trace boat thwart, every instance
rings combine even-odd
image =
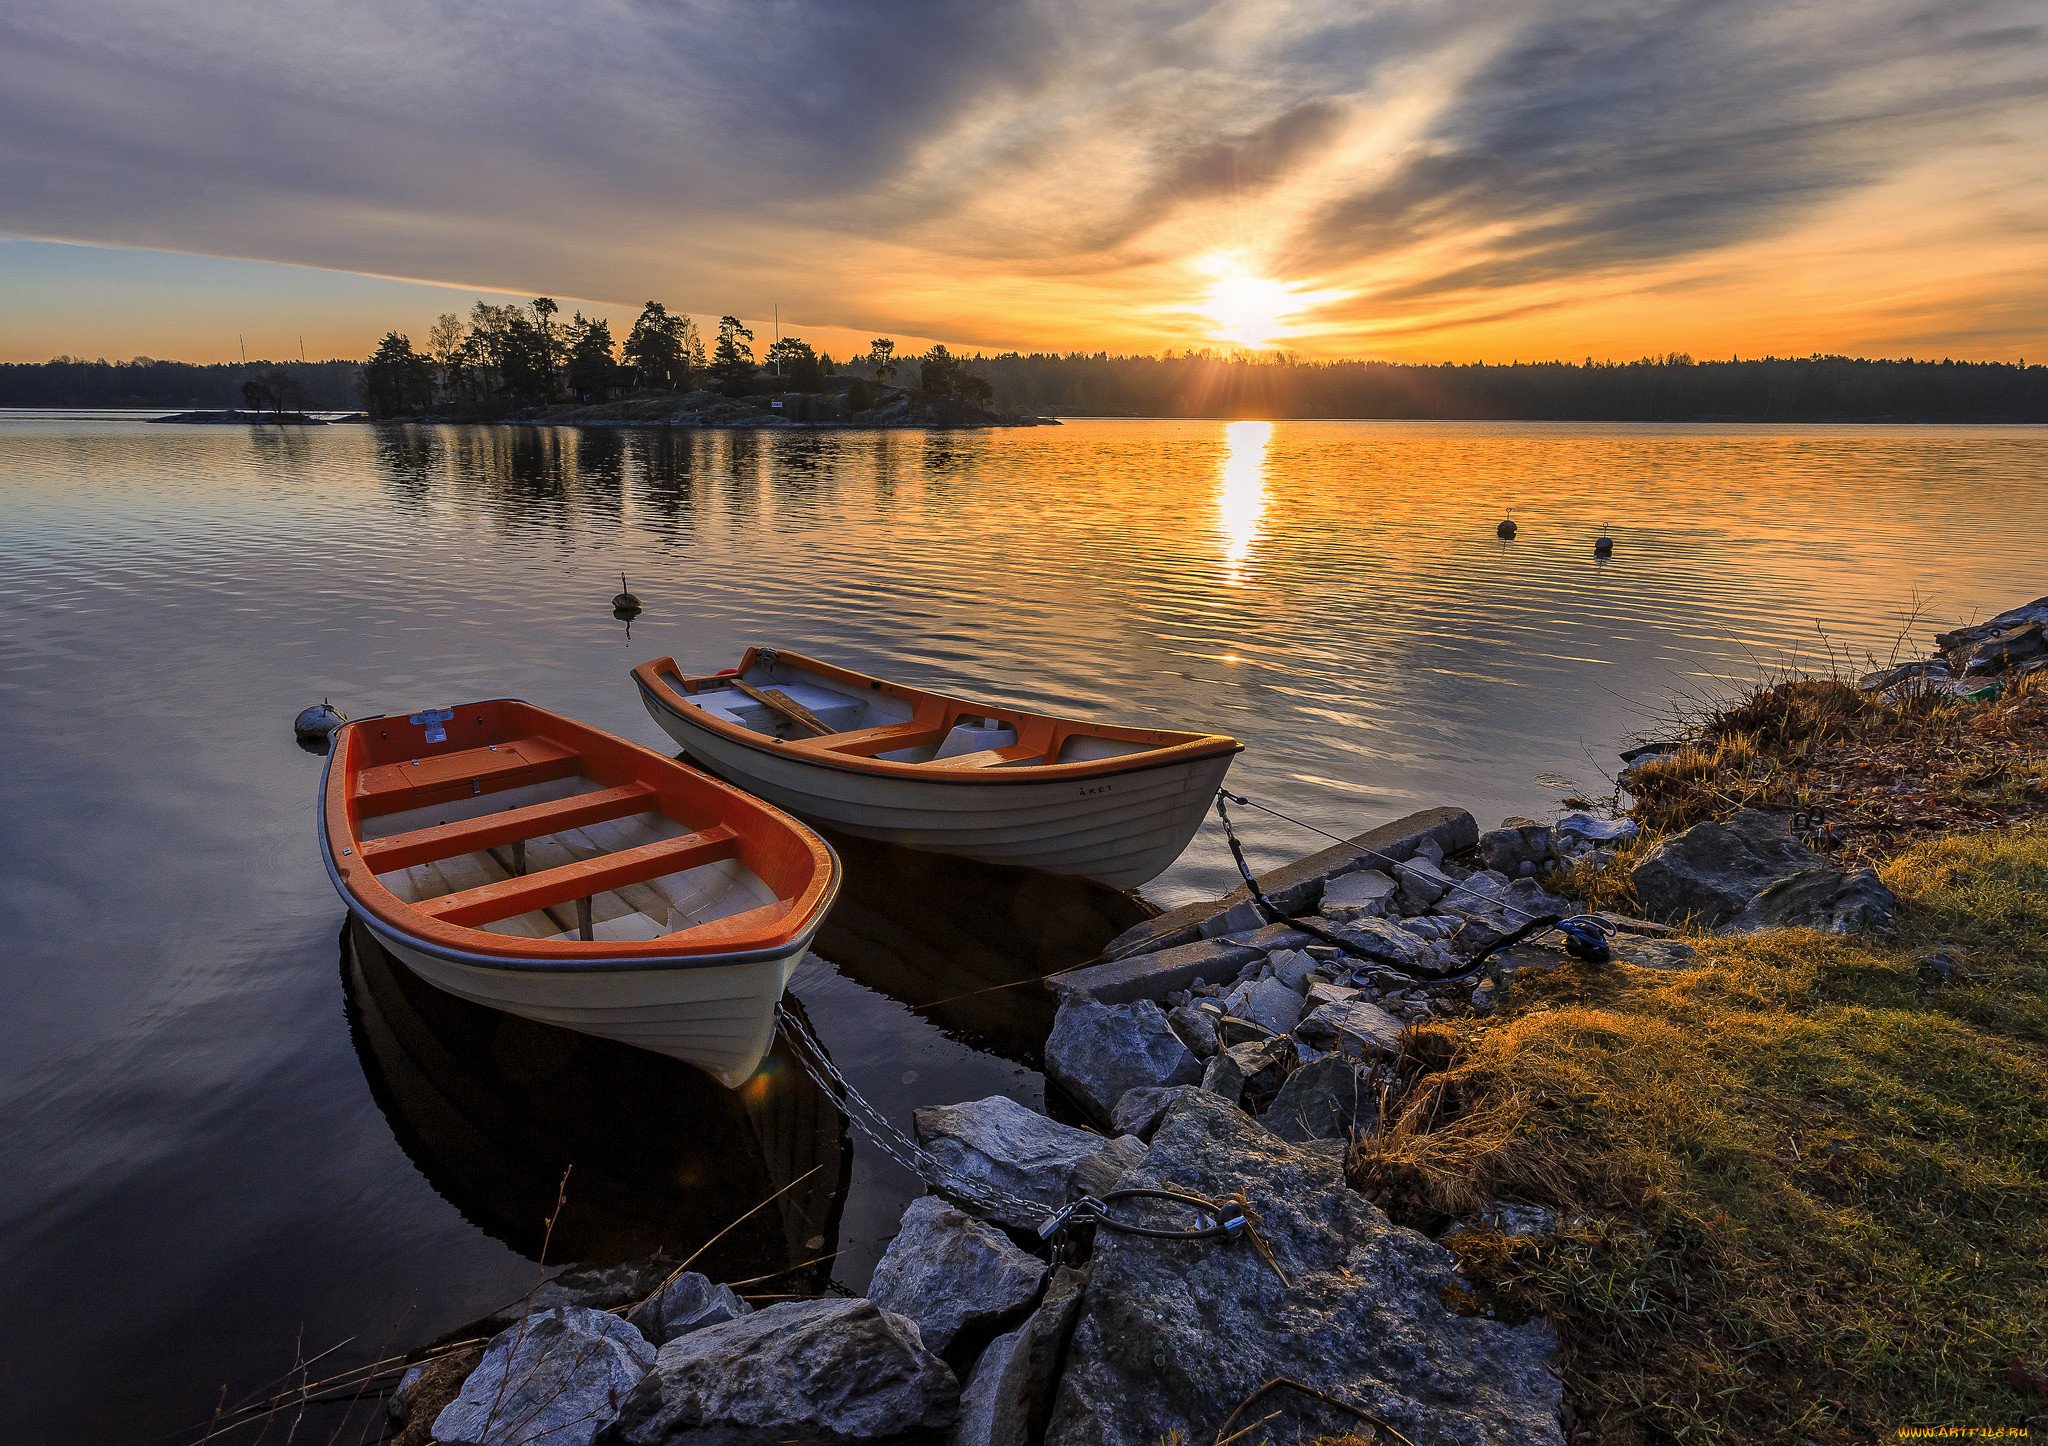
[[[776,1003],[838,892],[839,862],[823,839],[781,811],[657,753],[530,704],[503,699],[349,722],[336,731],[323,783],[321,841],[329,872],[347,905],[386,949],[430,983],[471,1001],[684,1059],[734,1086],[751,1075],[772,1041]]]
[[[896,844],[1133,888],[1165,870],[1187,846],[1242,744],[1227,736],[1102,724],[958,698],[866,675],[790,651],[750,648],[737,669],[691,677],[667,656],[634,668],[634,679],[650,715],[683,749],[721,776],[803,817],[847,833]]]

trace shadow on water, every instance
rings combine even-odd
[[[903,1003],[944,1033],[971,1046],[1038,1070],[1055,1008],[1049,993],[1036,982],[1046,974],[1094,958],[1109,940],[1152,912],[1133,896],[1099,885],[892,846],[825,830],[846,867],[841,895],[814,944],[842,973]]]
[[[717,1241],[697,1266],[716,1279],[746,1279],[788,1269],[834,1251],[853,1162],[845,1120],[779,1044],[752,1081],[734,1092],[681,1062],[474,1005],[426,985],[352,922],[341,931],[341,966],[350,1031],[369,1087],[401,1147],[428,1182],[474,1226],[530,1258],[538,1258],[563,1171],[573,1166],[567,1197],[547,1246],[550,1260],[599,1264],[695,1250],[740,1214],[807,1173],[807,1178]],[[804,1274],[815,1289],[830,1279],[829,1263]]]

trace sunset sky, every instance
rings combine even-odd
[[[482,296],[549,294],[624,326],[650,296],[705,320],[731,310],[767,334],[770,318],[839,354],[875,335],[975,349],[1148,351],[1232,344],[1416,360],[1838,352],[1998,358],[2048,356],[2048,11],[2039,0],[1675,0],[1671,3],[1253,0],[1249,3],[776,3],[309,0],[67,0],[0,11],[0,360],[145,354],[199,360],[364,354],[386,328],[413,332]]]

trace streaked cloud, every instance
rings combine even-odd
[[[1203,341],[1204,264],[1221,253],[1313,300],[1297,321],[1303,349],[1419,355],[1631,354],[1635,349],[1951,349],[1990,355],[2043,339],[2043,304],[1984,288],[1971,272],[2048,271],[2048,23],[2035,0],[1857,0],[1789,7],[1766,0],[1280,3],[731,3],[685,0],[462,3],[73,0],[0,10],[0,233],[278,262],[445,284],[761,314],[775,300],[795,323],[944,338],[968,346],[1178,347]],[[1880,195],[1914,214],[1890,239],[1851,229]]]

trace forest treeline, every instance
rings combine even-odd
[[[985,383],[1002,411],[1069,416],[1380,418],[1497,420],[2048,421],[2048,367],[2010,363],[1822,356],[1699,361],[1679,355],[1625,362],[1417,364],[1184,354],[1158,357],[1076,353],[949,356],[937,347],[949,374],[930,379],[957,394],[978,394]],[[478,329],[473,317],[396,356],[417,388],[404,403],[490,399],[510,386],[527,395],[629,385],[815,388],[847,373],[921,387],[932,355],[895,359],[884,341],[842,363],[798,343],[777,350],[771,371],[753,363],[746,327],[721,319],[731,351],[722,370],[686,318],[659,311],[642,318],[640,346],[614,346],[590,324],[536,350],[528,333],[529,308],[513,326],[508,306]],[[247,405],[251,382],[289,393],[293,405],[320,412],[365,406],[365,365],[350,361],[196,364],[140,358],[119,362],[59,358],[50,362],[0,364],[0,407],[219,408]]]
[[[199,364],[139,357],[125,362],[62,357],[43,363],[0,363],[0,408],[221,409],[247,406],[248,385],[274,386],[280,374],[290,378],[292,404],[316,411],[348,411],[362,407],[362,364],[347,360]]]
[[[1575,362],[1424,364],[1219,356],[1197,353],[1158,357],[1069,354],[970,356],[965,361],[992,382],[999,407],[1051,415],[1618,421],[2048,421],[2048,368],[2041,365],[1825,356],[1701,362],[1679,354],[1628,362]]]

